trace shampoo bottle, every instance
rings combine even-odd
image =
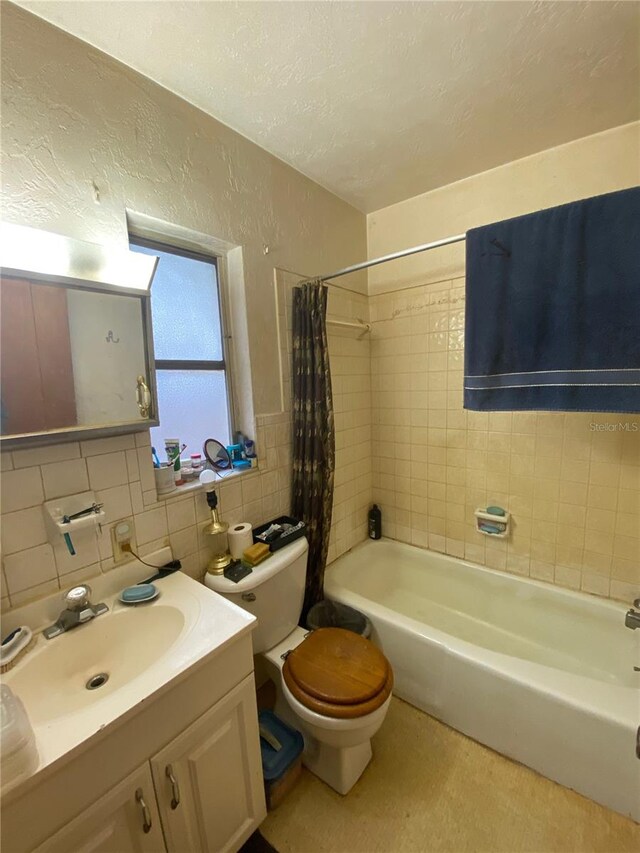
[[[368,516],[368,532],[369,538],[376,540],[381,538],[381,511],[375,503],[369,511]]]

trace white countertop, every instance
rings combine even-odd
[[[40,759],[39,772],[77,749],[114,721],[130,716],[142,703],[166,689],[193,667],[217,654],[228,645],[253,629],[256,618],[179,571],[155,582],[161,594],[154,601],[132,607],[121,603],[117,598],[124,585],[133,584],[153,573],[148,568],[138,564],[125,571],[129,578],[122,584],[122,572],[111,580],[118,587],[105,596],[104,581],[93,583],[92,602],[105,601],[110,611],[49,641],[38,634],[36,645],[2,679],[24,703],[35,733]],[[102,670],[110,672],[110,681],[96,691],[85,690],[85,679]],[[50,623],[48,616],[38,630]],[[58,595],[56,609],[62,609]],[[138,655],[136,659],[136,642],[139,638]]]

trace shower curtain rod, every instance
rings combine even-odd
[[[314,279],[309,279],[304,282],[318,280],[331,283],[329,280],[377,265],[439,247],[463,241],[466,239],[466,234],[461,234],[431,242],[393,253],[374,259],[349,266],[335,272],[317,277]]]

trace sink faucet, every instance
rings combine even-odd
[[[640,628],[640,598],[634,600],[632,608],[628,610],[625,616],[625,626],[632,629]],[[639,610],[633,609],[638,608]]]
[[[50,639],[74,628],[108,611],[108,606],[103,603],[92,605],[90,601],[91,589],[88,585],[83,584],[72,588],[66,592],[63,598],[66,607],[60,614],[57,621],[52,625],[44,629],[43,634],[46,639]]]

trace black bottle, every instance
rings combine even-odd
[[[375,503],[369,511],[368,516],[368,532],[369,538],[376,540],[381,538],[381,511]]]

